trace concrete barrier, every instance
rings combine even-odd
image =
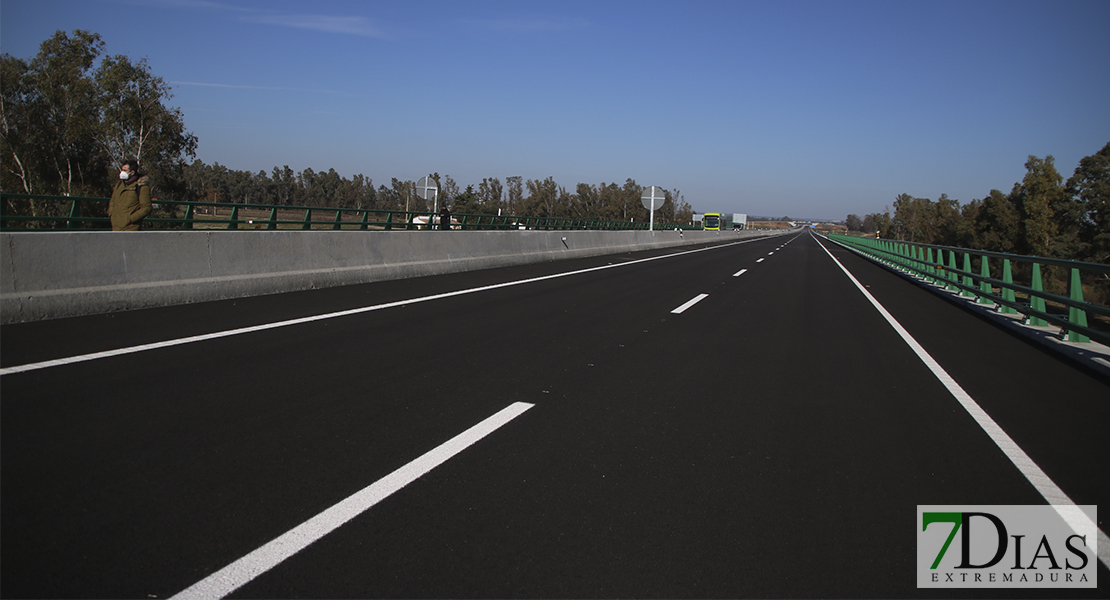
[[[447,232],[269,231],[152,231],[122,233],[98,232],[26,232],[0,234],[0,322],[9,323],[198,302],[473,270],[478,269],[700,243],[724,242],[773,234],[758,231],[720,232],[628,231],[471,231]]]

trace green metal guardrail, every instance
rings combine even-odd
[[[153,202],[154,210],[143,222],[146,229],[263,229],[402,230],[427,229],[425,217],[439,218],[428,212],[413,211],[201,202],[169,202],[158,200]],[[52,196],[2,193],[0,197],[0,231],[24,231],[28,229],[43,229],[68,231],[111,228],[107,214],[108,198]],[[468,230],[508,230],[529,229],[552,230],[648,230],[649,223],[572,218],[476,215],[472,214],[452,214],[452,228]],[[691,229],[690,226],[656,223],[656,230]]]
[[[1046,326],[1050,323],[1061,327],[1064,341],[1087,342],[1094,340],[1110,346],[1110,334],[1088,327],[1087,312],[1110,317],[1110,307],[1083,301],[1082,274],[1093,274],[1097,277],[1110,277],[1110,265],[1019,255],[906,242],[830,234],[828,238],[883,263],[955,292],[980,304],[993,304],[1000,314],[1022,314],[1027,325]],[[1043,267],[1056,267],[1068,270],[1068,296],[1044,291]],[[1014,283],[1015,265],[1028,265],[1029,286]],[[1060,304],[1067,308],[1067,317],[1047,312],[1046,301]],[[1000,262],[1002,280],[991,277],[990,263],[992,259]],[[1020,302],[1016,294],[1024,294],[1029,302]],[[972,264],[978,260],[979,272],[975,273]]]

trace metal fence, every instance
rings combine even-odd
[[[1093,340],[1110,345],[1110,334],[1088,326],[1088,313],[1110,318],[1110,307],[1084,300],[1084,280],[1090,290],[1110,290],[1110,265],[993,252],[924,244],[830,234],[830,239],[895,268],[936,284],[982,304],[993,304],[997,312],[1004,314],[1022,314],[1026,324],[1037,326],[1058,325],[1065,341],[1086,342]],[[1052,293],[1052,287],[1066,288],[1065,294]],[[1001,274],[1001,279],[992,277],[991,272]],[[1020,283],[1015,283],[1015,274],[1020,274]],[[1053,312],[1052,307],[1062,312]]]
[[[438,227],[439,218],[434,213],[419,211],[269,205],[179,201],[169,202],[158,200],[153,203],[154,211],[142,222],[145,229],[307,230],[316,229],[345,230],[418,230]],[[0,197],[0,231],[45,230],[85,230],[110,229],[106,198],[53,196],[2,193]],[[649,223],[564,217],[536,217],[501,215],[451,214],[451,230],[521,230],[528,229],[551,230],[648,230]],[[700,229],[700,226],[655,223],[655,230]]]

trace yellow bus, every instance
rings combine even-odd
[[[705,213],[703,216],[703,229],[709,231],[720,231],[722,228],[722,215],[719,213]]]

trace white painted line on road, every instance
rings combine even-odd
[[[765,258],[761,258],[756,261],[758,263],[764,262]]]
[[[1110,539],[1058,486],[943,368],[867,290],[818,239],[819,244],[924,363],[1027,479],[1070,527],[1078,534],[1097,541],[1096,550],[1099,561],[1110,568]]]
[[[770,256],[774,254],[774,251],[770,252],[769,251],[768,256]]]
[[[733,277],[738,277],[747,272],[747,269],[741,269],[741,270],[734,274]]]
[[[674,314],[680,314],[705,298],[709,295],[704,293],[699,295],[675,309],[671,311],[673,315]]]
[[[0,368],[0,376],[72,364],[222,338],[347,316],[491,290],[626,266],[748,243],[763,238],[757,238],[750,240],[745,240],[657,256],[621,263],[617,263],[573,271],[467,289],[330,313],[211,333],[116,349],[15,366]]]
[[[170,599],[216,599],[223,598],[341,526],[517,417],[535,405],[516,402],[367,487],[327,509],[319,514],[174,596]]]

